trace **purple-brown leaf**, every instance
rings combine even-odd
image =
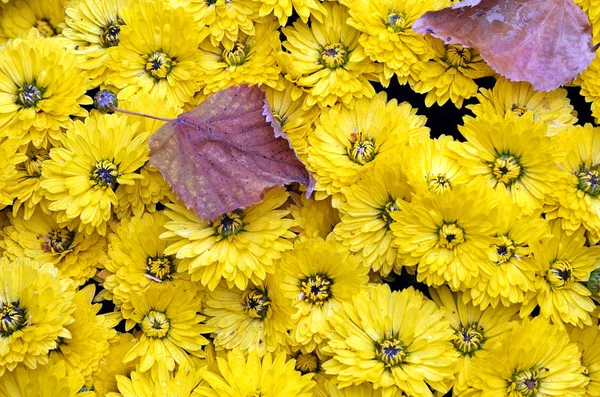
[[[265,93],[257,86],[248,87],[244,85],[229,88],[211,95],[198,107],[181,115],[176,119],[162,126],[150,139],[150,163],[160,170],[165,179],[188,208],[192,208],[202,219],[216,219],[219,215],[260,202],[266,188],[298,182],[308,186],[309,194],[312,189],[312,178],[301,161],[297,157],[270,110]]]
[[[591,30],[587,16],[572,0],[467,0],[445,9],[426,13],[411,26],[415,32],[424,34],[429,33],[447,43],[460,44],[478,49],[483,58],[495,71],[513,81],[528,81],[538,91],[550,91],[570,82],[591,63],[595,55],[592,47]]]

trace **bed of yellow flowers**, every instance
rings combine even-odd
[[[580,122],[564,88],[538,93],[527,82],[512,82],[495,74],[475,50],[414,33],[410,25],[425,12],[450,6],[447,0],[0,0],[0,261],[0,397],[295,397],[420,397],[448,395],[478,397],[600,396],[600,312],[600,128]],[[262,202],[205,221],[180,201],[157,169],[149,164],[149,139],[164,122],[112,111],[113,106],[169,119],[196,107],[212,94],[239,84],[259,85],[296,153],[316,179],[315,193],[307,199],[304,186],[296,184],[266,190]],[[421,110],[380,90],[394,80],[425,96],[426,107],[453,103],[463,114],[459,139],[429,128]],[[600,58],[596,60],[574,82],[600,119]],[[596,31],[600,29],[600,1],[578,0]],[[479,88],[476,79],[495,76],[492,88]],[[393,279],[415,280],[414,286],[400,288]]]

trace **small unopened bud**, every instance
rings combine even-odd
[[[118,102],[116,94],[109,90],[101,90],[95,95],[94,100],[94,107],[98,110],[103,113],[113,113],[113,108],[118,106]]]

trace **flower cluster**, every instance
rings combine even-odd
[[[63,397],[403,397],[463,396],[476,397],[600,396],[600,127],[579,124],[565,89],[537,93],[529,84],[496,77],[492,88],[480,88],[476,79],[495,75],[476,50],[414,33],[410,26],[424,13],[450,6],[451,0],[0,0],[0,397],[58,396]],[[164,122],[201,104],[211,94],[239,84],[260,85],[284,134],[315,180],[315,192],[307,198],[306,187],[295,184],[267,189],[261,202],[206,220],[180,201],[150,161],[149,139]],[[387,87],[392,78],[423,97],[427,107],[451,104],[465,109],[459,138],[430,131],[427,118],[407,102],[398,101]],[[600,56],[575,82],[600,120]],[[592,22],[597,42],[600,36],[600,1],[577,0]]]

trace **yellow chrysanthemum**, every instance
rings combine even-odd
[[[76,56],[79,67],[86,71],[89,77],[94,80],[94,85],[98,85],[104,82],[111,72],[107,66],[110,59],[107,49],[118,45],[120,30],[124,22],[121,17],[120,10],[128,4],[130,0],[83,0],[69,3],[66,8],[65,27],[62,33],[68,41],[69,46]]]
[[[589,18],[593,33],[593,42],[596,43],[600,42],[600,1],[596,0],[574,0],[575,3],[580,6]]]
[[[128,117],[114,114],[105,116],[95,112],[83,122],[76,120],[68,131],[62,148],[53,148],[50,152],[50,159],[44,163],[41,186],[48,192],[47,196],[50,201],[49,210],[58,211],[56,219],[60,222],[69,222],[73,220],[80,220],[79,229],[91,233],[94,229],[103,236],[106,232],[106,222],[112,218],[112,208],[118,204],[117,197],[114,190],[120,185],[132,184],[142,176],[136,172],[149,158],[149,149],[146,143],[147,133],[138,134],[138,124],[128,124]]]
[[[347,23],[361,32],[359,41],[365,52],[372,60],[383,64],[386,78],[391,78],[394,72],[398,77],[399,81],[405,83],[412,66],[419,61],[424,61],[433,56],[432,51],[423,36],[412,31],[411,26],[424,12],[438,10],[447,6],[451,3],[446,0],[347,0],[341,2],[348,6],[350,17]]]
[[[319,237],[324,239],[333,231],[335,226],[340,220],[338,209],[333,208],[329,197],[321,200],[317,200],[312,197],[307,199],[304,191],[299,193],[291,192],[290,197],[293,203],[289,207],[290,213],[296,224],[293,230],[299,234],[299,238],[310,238]]]
[[[255,35],[254,22],[258,19],[258,15],[260,4],[254,1],[240,0],[169,0],[171,5],[178,7],[182,7],[186,11],[186,15],[190,15],[206,28],[210,35],[211,40],[214,46],[225,40],[234,41],[241,31],[250,36]]]
[[[318,0],[254,0],[259,2],[260,5],[259,16],[262,17],[272,13],[277,17],[280,25],[285,26],[289,17],[293,15],[294,10],[305,24],[308,20],[309,16],[312,16],[318,20],[321,21],[327,14],[320,1]]]
[[[174,255],[180,260],[179,271],[186,271],[191,275],[192,281],[199,281],[213,291],[221,280],[225,279],[230,287],[234,285],[240,289],[245,289],[249,281],[259,284],[270,273],[275,273],[274,261],[280,258],[281,252],[292,249],[293,245],[289,240],[295,236],[290,229],[295,225],[293,220],[284,218],[290,211],[277,209],[285,203],[289,195],[283,187],[266,191],[262,202],[242,210],[238,210],[222,215],[215,221],[204,221],[191,210],[186,208],[182,203],[168,204],[165,213],[171,220],[164,225],[169,230],[160,237],[174,240],[165,251],[165,255]]]
[[[0,397],[95,397],[94,392],[80,392],[84,384],[84,377],[80,374],[67,374],[65,362],[59,362],[57,363],[38,366],[34,369],[19,367],[15,371],[6,373],[0,377]]]
[[[472,80],[493,75],[493,72],[475,49],[464,47],[459,44],[451,44],[447,45],[441,40],[427,35],[425,38],[434,55],[431,60],[416,63],[412,68],[410,76],[408,80],[414,92],[426,94],[425,105],[429,107],[436,103],[443,106],[450,99],[458,108],[462,107],[464,99],[477,95],[478,85]]]
[[[50,360],[54,362],[65,361],[68,374],[82,374],[89,383],[92,373],[98,368],[100,361],[108,352],[109,340],[115,336],[116,332],[113,328],[117,322],[111,314],[98,315],[101,305],[91,303],[94,297],[95,291],[95,285],[89,285],[77,292],[73,300],[76,309],[73,313],[74,322],[66,326],[71,338],[58,338],[57,347],[50,354]]]
[[[319,347],[310,353],[302,346],[295,346],[289,356],[295,360],[295,369],[304,375],[309,374],[313,375],[312,381],[315,384],[313,390],[312,388],[313,397],[330,397],[327,388],[328,380],[332,377],[325,374],[322,364],[330,358],[324,355]]]
[[[281,290],[293,307],[292,318],[294,325],[291,335],[297,343],[304,345],[307,351],[313,351],[318,344],[327,339],[331,332],[330,319],[333,314],[341,309],[344,302],[349,302],[352,298],[368,281],[368,267],[361,266],[355,257],[351,255],[347,248],[333,239],[326,241],[316,238],[298,242],[293,251],[284,253],[278,265],[278,271],[279,283]]]
[[[486,396],[537,397],[561,396],[566,397],[579,397],[584,395],[587,380],[584,374],[584,368],[580,363],[580,354],[575,343],[569,343],[569,338],[564,329],[556,325],[550,325],[544,317],[538,317],[532,320],[525,320],[521,323],[513,322],[511,330],[506,333],[501,344],[497,345],[485,355],[475,357],[471,364],[474,386],[469,392],[469,396],[480,397]]]
[[[261,358],[253,351],[246,358],[239,350],[235,349],[227,354],[226,358],[217,357],[219,373],[206,371],[203,375],[205,383],[200,387],[196,389],[196,396],[219,397],[275,396],[288,397],[312,397],[311,389],[315,386],[311,381],[312,375],[303,375],[294,369],[295,363],[293,359],[286,361],[286,354],[282,352],[274,356],[270,352]]]
[[[449,148],[450,144],[454,139],[450,136],[442,135],[436,139],[432,139],[424,135],[408,143],[409,147],[404,152],[400,159],[400,163],[409,184],[415,191],[417,195],[421,196],[431,192],[436,194],[440,194],[454,186],[465,184],[472,178],[468,175],[467,170],[458,163],[454,158],[449,155]]]
[[[68,0],[17,0],[12,2],[7,6],[3,7],[0,13],[0,29],[7,38],[14,38],[28,32],[33,28],[43,37],[51,37],[59,35],[63,29],[61,25],[65,18],[65,5]]]
[[[138,341],[132,334],[126,333],[119,333],[111,342],[108,353],[99,363],[97,369],[93,372],[91,384],[89,389],[93,388],[97,396],[105,396],[108,392],[118,392],[116,376],[120,376],[129,377],[130,373],[135,370],[137,364],[136,360],[126,363],[122,362],[125,355]]]
[[[594,236],[600,236],[600,129],[589,124],[583,126],[573,126],[562,133],[559,138],[559,144],[566,150],[566,155],[563,160],[559,162],[560,174],[559,182],[552,187],[551,194],[556,204],[547,207],[548,219],[559,218],[562,226],[569,234],[575,231],[582,225]]]
[[[584,368],[584,375],[590,380],[586,387],[586,392],[581,396],[588,397],[595,397],[600,396],[600,329],[596,324],[588,327],[582,328],[570,326],[567,329],[571,342],[578,345],[581,356],[580,360]]]
[[[335,375],[340,387],[344,387],[369,382],[377,389],[383,388],[385,396],[388,389],[393,390],[398,388],[409,396],[430,397],[434,395],[431,389],[444,393],[449,390],[448,381],[452,381],[458,357],[452,343],[453,331],[443,311],[421,293],[411,288],[398,292],[392,292],[387,284],[366,289],[344,304],[343,310],[334,312],[332,322],[334,332],[328,343],[328,349],[334,356],[323,365],[327,373]]]
[[[388,102],[386,93],[380,93],[372,99],[355,100],[353,110],[340,105],[323,111],[317,123],[316,130],[309,135],[308,166],[313,172],[316,180],[317,200],[329,195],[333,195],[333,204],[336,208],[342,199],[341,189],[361,179],[365,172],[380,162],[385,163],[403,151],[410,140],[422,135],[427,135],[429,130],[425,125],[425,117],[416,115],[416,111],[406,101],[400,104],[394,99]]]
[[[349,248],[351,253],[356,253],[361,264],[379,272],[383,275],[387,275],[393,270],[397,273],[401,273],[402,261],[398,254],[393,233],[389,226],[394,222],[391,213],[398,210],[397,200],[410,201],[412,190],[408,185],[406,179],[397,162],[387,162],[378,164],[367,173],[360,181],[342,190],[346,201],[340,205],[341,222],[336,226],[334,231],[336,238]]]
[[[309,24],[301,22],[295,22],[292,27],[282,28],[287,40],[282,44],[288,52],[281,53],[281,59],[286,71],[286,78],[306,92],[305,107],[309,108],[317,104],[321,107],[331,106],[339,101],[347,105],[353,105],[353,99],[374,97],[375,91],[369,81],[382,81],[381,66],[370,61],[359,44],[359,32],[345,23],[349,15],[344,7],[334,2],[323,3],[327,16],[321,23],[312,16]],[[297,99],[299,92],[292,98]]]
[[[202,53],[197,61],[200,67],[198,78],[204,86],[203,91],[205,95],[236,85],[245,84],[263,84],[272,88],[283,89],[283,80],[280,75],[281,70],[276,61],[276,54],[281,48],[278,29],[279,25],[275,19],[268,18],[264,23],[256,24],[255,35],[250,36],[241,32],[235,39],[222,41],[217,45],[213,45],[210,39],[206,39],[200,46]]]
[[[417,265],[417,280],[432,286],[440,286],[446,283],[454,290],[472,287],[477,284],[479,277],[491,274],[491,263],[488,257],[493,240],[490,234],[492,226],[488,219],[490,213],[495,207],[497,200],[493,192],[482,184],[475,184],[471,186],[459,185],[438,195],[431,193],[421,197],[413,197],[410,204],[397,200],[399,211],[392,212],[392,218],[396,221],[390,225],[395,236],[399,252],[405,256],[404,261],[407,266]]]
[[[580,93],[584,96],[587,102],[591,102],[592,115],[595,117],[596,121],[600,120],[600,59],[598,55],[600,54],[600,48],[596,52],[596,56],[589,66],[579,75],[581,89]]]
[[[499,78],[492,89],[481,88],[476,97],[480,103],[466,106],[477,116],[482,116],[486,114],[493,114],[503,117],[508,113],[512,113],[518,117],[531,111],[534,122],[543,122],[548,128],[547,135],[556,135],[563,130],[577,122],[576,113],[567,96],[567,90],[562,87],[550,92],[537,92],[528,82],[512,82],[503,78]]]
[[[457,142],[451,145],[451,155],[466,168],[469,174],[473,176],[482,175],[490,187],[508,191],[513,201],[520,206],[525,214],[531,214],[543,206],[548,194],[555,189],[559,174],[556,164],[562,157],[554,142],[546,136],[547,127],[541,122],[534,122],[532,113],[527,113],[520,117],[510,113],[503,117],[490,114],[474,118],[469,116],[465,117],[464,126],[459,126],[459,131],[468,141],[464,143]]]
[[[217,350],[239,348],[243,353],[256,352],[260,358],[267,352],[277,352],[287,348],[289,336],[287,332],[293,325],[290,320],[290,309],[289,304],[283,297],[278,284],[273,278],[268,276],[265,281],[257,285],[249,284],[245,290],[241,290],[235,287],[229,289],[224,281],[212,292],[207,296],[203,312],[208,318],[205,324],[216,329],[213,335],[213,341]]]
[[[391,388],[383,389],[384,388],[374,389],[372,385],[368,383],[363,383],[357,386],[351,386],[340,389],[334,382],[328,381],[326,384],[326,394],[322,397],[403,397],[405,396],[399,388]]]
[[[19,170],[24,162],[27,160],[27,156],[19,151],[20,140],[17,138],[12,138],[10,139],[0,139],[0,210],[12,204],[13,204],[13,199],[17,197],[18,192],[16,188],[19,184],[20,179]]]
[[[203,356],[202,346],[207,344],[208,340],[202,334],[213,332],[214,328],[201,324],[206,318],[199,314],[201,307],[201,302],[196,290],[192,288],[184,289],[172,284],[157,285],[153,284],[142,294],[135,294],[131,296],[133,308],[132,322],[128,322],[128,329],[132,328],[133,323],[137,324],[141,329],[138,343],[130,349],[124,358],[124,362],[128,362],[140,357],[139,371],[145,372],[156,366],[161,376],[175,369],[175,364],[188,366],[193,365],[191,356]]]
[[[63,48],[60,42],[52,39],[40,37],[36,34],[31,34],[10,41],[0,52],[0,127],[3,135],[19,137],[22,145],[31,140],[36,147],[47,146],[48,140],[55,143],[59,142],[63,134],[60,127],[67,127],[70,122],[70,116],[86,116],[88,112],[79,105],[89,105],[93,100],[85,94],[89,84],[85,76],[77,67],[74,55]]]
[[[130,7],[121,8],[121,14],[124,24],[121,28],[119,36],[120,45],[107,49],[112,61],[108,65],[114,72],[106,82],[119,88],[118,98],[125,100],[140,91],[150,93],[155,101],[160,100],[180,105],[191,99],[199,87],[197,82],[199,55],[198,46],[203,38],[198,25],[186,13],[182,8],[170,8],[165,0],[140,0]]]
[[[570,235],[562,230],[559,222],[554,222],[551,230],[553,238],[531,243],[532,256],[539,267],[535,283],[536,291],[528,294],[523,309],[523,314],[528,314],[539,304],[542,316],[558,324],[567,323],[580,326],[593,324],[590,314],[595,310],[595,305],[591,297],[592,293],[587,289],[585,284],[588,280],[592,271],[600,268],[600,246],[592,247],[584,247],[586,241],[583,228]]]
[[[430,288],[429,290],[433,300],[443,311],[454,331],[452,342],[460,357],[456,382],[453,387],[453,394],[458,395],[468,388],[473,376],[472,359],[478,357],[495,347],[501,342],[503,334],[511,329],[511,320],[515,319],[519,306],[515,305],[508,307],[489,308],[482,310],[470,304],[465,304],[462,293],[452,293],[446,286],[434,289]]]
[[[46,214],[41,211],[36,211],[30,219],[26,220],[19,214],[10,216],[10,225],[4,229],[4,239],[0,244],[5,250],[4,255],[13,260],[17,258],[28,258],[39,263],[52,263],[58,270],[58,278],[70,278],[79,286],[95,275],[98,268],[102,267],[106,259],[105,252],[107,244],[105,238],[96,233],[86,234],[59,225],[52,214]]]
[[[71,315],[75,308],[73,301],[75,293],[71,282],[57,278],[57,270],[50,264],[41,264],[20,258],[12,261],[4,257],[0,259],[0,379],[4,379],[5,370],[12,371],[19,363],[31,369],[48,361],[48,351],[56,348],[58,337],[67,338],[71,336],[66,326],[73,322]]]

